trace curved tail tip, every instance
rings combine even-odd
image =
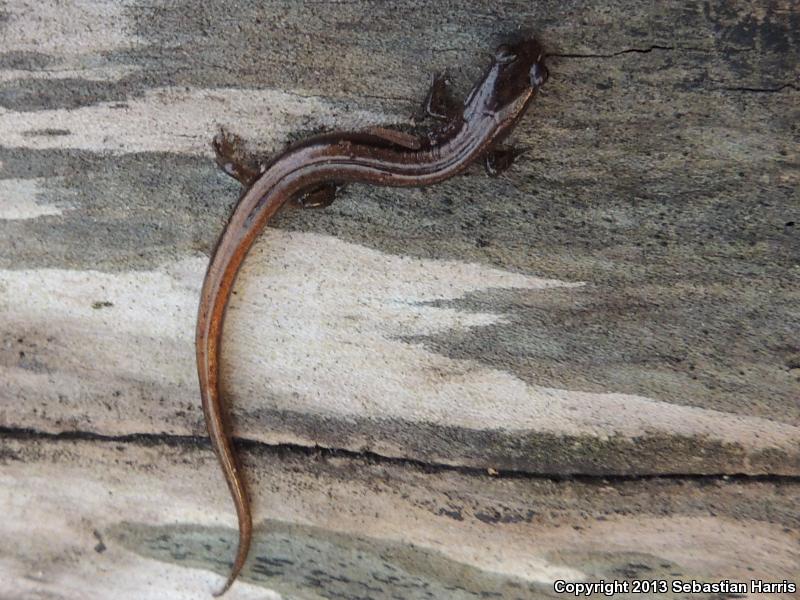
[[[221,597],[230,589],[236,578],[236,574],[231,574],[226,581],[223,587],[219,591],[212,593],[213,597]]]

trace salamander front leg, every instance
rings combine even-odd
[[[508,169],[512,165],[516,158],[526,151],[518,149],[511,146],[500,145],[490,148],[484,155],[484,164],[486,172],[490,177],[496,177]]]
[[[212,146],[214,150],[217,164],[225,173],[239,181],[247,190],[261,174],[260,166],[261,162],[258,158],[247,153],[244,149],[244,141],[238,136],[222,129],[212,140]]]
[[[433,76],[433,81],[430,89],[422,107],[425,115],[432,118],[442,121],[450,121],[461,112],[461,108],[453,98],[450,90],[451,82],[446,72],[444,73],[435,73]]]

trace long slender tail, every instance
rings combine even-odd
[[[231,586],[241,571],[249,552],[252,538],[252,519],[249,499],[238,466],[229,436],[226,430],[219,399],[215,398],[204,402],[209,435],[222,467],[224,475],[232,496],[237,514],[239,535],[238,546],[234,562],[228,577],[223,587],[213,595],[217,597],[223,595]]]
[[[212,446],[217,456],[233,499],[238,519],[239,539],[236,555],[231,571],[225,584],[214,596],[220,596],[228,590],[241,571],[249,552],[252,536],[252,520],[249,500],[233,448],[230,431],[220,398],[219,387],[219,351],[224,313],[234,279],[243,256],[231,256],[224,252],[224,240],[216,250],[204,282],[198,317],[196,337],[197,362],[202,402],[208,432]]]
[[[224,315],[237,273],[254,240],[270,218],[280,208],[289,194],[273,188],[268,199],[265,191],[271,189],[272,181],[265,181],[253,186],[240,200],[214,251],[204,281],[199,309],[196,336],[197,363],[202,402],[209,436],[234,502],[238,518],[239,540],[235,559],[229,575],[222,589],[213,596],[221,596],[229,589],[241,571],[248,555],[252,539],[252,520],[250,503],[238,465],[219,392],[219,359]]]

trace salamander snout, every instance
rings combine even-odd
[[[530,83],[532,88],[537,89],[545,83],[549,76],[549,71],[543,62],[534,62],[530,70]]]
[[[487,111],[497,114],[513,115],[524,109],[534,93],[548,79],[548,71],[544,64],[544,52],[542,46],[532,37],[513,44],[503,44],[496,49],[493,66],[483,83],[483,93],[474,97],[485,99]]]
[[[495,51],[495,62],[502,74],[500,87],[512,92],[509,96],[515,93],[525,93],[530,88],[537,89],[547,81],[549,73],[544,63],[544,53],[541,45],[533,37],[514,44],[502,44]]]

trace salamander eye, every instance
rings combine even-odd
[[[511,51],[511,49],[505,44],[498,47],[495,52],[495,61],[500,64],[507,64],[513,62],[518,56]]]

